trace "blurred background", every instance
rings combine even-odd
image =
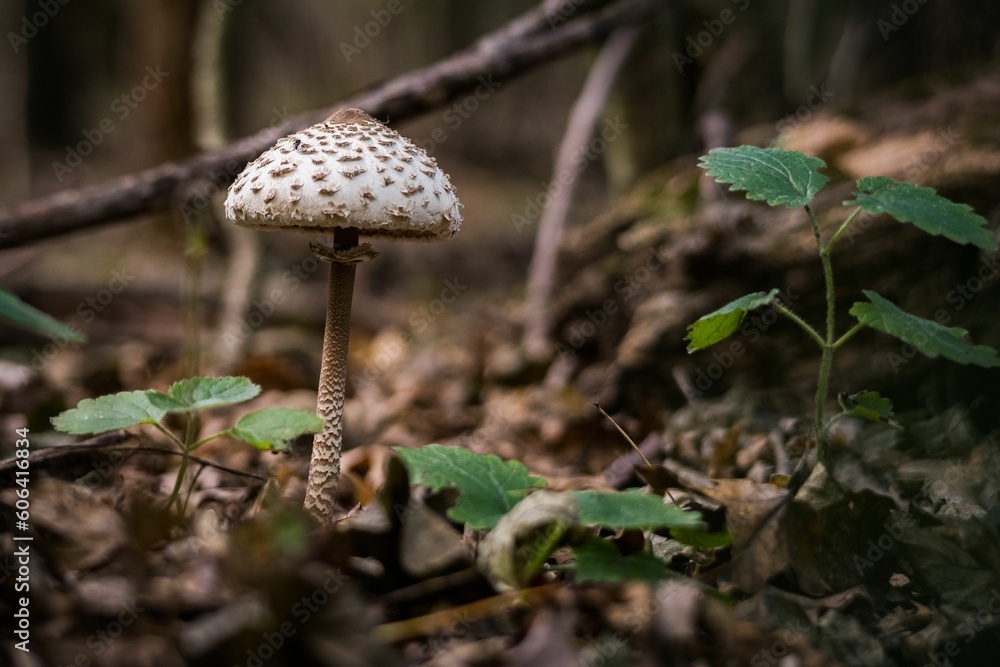
[[[387,0],[324,2],[317,0],[8,0],[0,5],[0,27],[7,43],[0,50],[0,205],[92,184],[218,147],[445,57],[535,5],[531,0],[479,4],[454,0],[399,0],[387,22]],[[1000,131],[982,101],[996,99],[1000,6],[985,0],[946,3],[791,0],[664,1],[631,50],[600,116],[597,129],[616,123],[625,129],[583,170],[568,219],[571,230],[599,217],[646,180],[667,181],[663,165],[693,166],[695,157],[712,145],[751,142],[766,145],[797,129],[799,145],[836,151],[839,141],[858,145],[857,133],[809,129],[818,119],[833,117],[864,123],[867,142],[902,131],[945,133],[957,118],[976,117],[961,136],[981,147],[1000,147]],[[195,216],[186,215],[180,200],[170,212],[133,219],[20,248],[0,250],[0,284],[55,317],[78,325],[92,340],[87,347],[64,346],[44,361],[44,385],[62,394],[48,409],[34,407],[50,393],[28,391],[40,381],[15,369],[36,359],[46,339],[0,327],[5,366],[5,414],[30,414],[40,425],[64,401],[197,371],[232,370],[265,376],[276,386],[306,386],[315,379],[324,308],[325,272],[311,263],[304,238],[274,233],[248,242],[218,214],[223,188],[215,187],[215,204]],[[463,109],[452,104],[392,126],[430,152],[450,175],[465,205],[465,227],[453,241],[440,244],[380,244],[383,256],[360,271],[355,318],[360,356],[387,326],[411,330],[451,279],[466,287],[477,306],[464,312],[492,311],[515,329],[537,225],[516,225],[545,192],[567,118],[600,47],[594,43],[496,85]],[[242,279],[251,307],[294,270],[302,287],[286,291],[266,326],[223,346],[226,332],[215,328],[225,308],[230,262],[254,269]],[[959,189],[984,216],[995,213],[992,162]],[[570,338],[571,311],[590,302],[580,300],[560,310],[557,337]],[[263,370],[243,363],[254,354],[272,364]],[[949,91],[964,86],[980,92],[963,98]],[[936,99],[933,115],[921,104]],[[925,111],[907,114],[907,102]],[[587,290],[566,281],[560,287]]]
[[[352,579],[310,627],[284,645],[289,664],[393,664],[372,628],[478,599],[483,585],[436,574],[451,543],[464,555],[475,531],[454,531],[438,513],[454,496],[419,497],[428,519],[406,524],[408,483],[390,448],[439,443],[518,460],[556,489],[684,486],[712,496],[693,501],[717,527],[727,504],[745,532],[767,524],[745,565],[758,568],[785,557],[843,588],[782,572],[778,586],[732,614],[700,590],[646,596],[636,588],[561,590],[550,599],[561,620],[534,621],[525,643],[568,654],[588,641],[594,661],[631,632],[664,661],[751,665],[782,650],[788,664],[828,664],[790,656],[809,645],[845,647],[843,664],[923,664],[960,640],[965,665],[996,664],[995,621],[973,646],[962,629],[997,589],[1000,410],[997,371],[924,358],[897,340],[868,330],[837,351],[827,415],[838,394],[874,390],[892,398],[904,430],[847,418],[839,422],[809,496],[823,508],[778,525],[772,474],[791,474],[810,454],[818,355],[814,344],[772,310],[755,311],[731,341],[688,355],[687,325],[737,297],[774,287],[805,321],[824,321],[824,286],[812,230],[802,209],[769,208],[704,178],[697,159],[713,147],[750,144],[799,150],[825,160],[830,182],[811,204],[826,234],[834,233],[861,176],[884,175],[929,186],[983,215],[992,234],[1000,227],[1000,8],[996,0],[659,0],[630,45],[622,28],[508,78],[483,71],[480,85],[447,101],[445,89],[427,91],[419,115],[382,119],[434,156],[463,201],[464,229],[447,243],[375,243],[382,255],[360,266],[354,296],[339,508],[384,506],[386,518],[340,525],[356,532],[313,530],[293,513],[303,504],[312,438],[304,435],[282,452],[259,451],[223,436],[197,453],[227,470],[191,470],[188,514],[174,518],[163,502],[177,483],[177,458],[131,446],[170,443],[148,426],[109,436],[132,458],[94,446],[62,447],[81,438],[53,431],[51,418],[85,399],[125,390],[161,389],[192,375],[246,375],[264,390],[251,402],[201,412],[200,436],[228,430],[243,411],[278,406],[314,411],[327,297],[327,267],[310,254],[307,235],[243,231],[222,215],[227,179],[184,182],[160,210],[18,246],[3,234],[13,207],[51,196],[86,198],[79,189],[202,154],[319,111],[475,45],[543,0],[0,0],[0,286],[89,337],[78,344],[0,323],[0,459],[12,458],[15,429],[31,429],[32,616],[37,664],[176,665],[251,664],[303,591],[317,590],[326,567],[351,567]],[[852,323],[849,307],[869,287],[909,312],[969,330],[972,341],[1000,348],[1000,264],[996,255],[887,220],[861,217],[834,252],[840,333]],[[455,608],[440,642],[399,644],[411,664],[471,643],[494,653],[514,644],[528,613],[485,611]],[[654,547],[672,566],[709,582],[736,562],[663,547],[665,537],[615,530],[622,556]],[[540,41],[608,8],[645,0],[544,0],[551,19],[535,36]],[[562,151],[579,179],[566,204],[564,233],[546,246],[535,239],[566,182],[554,167]],[[922,529],[901,539],[881,517],[909,493]],[[608,411],[654,463],[649,480],[634,476],[639,462],[594,402]],[[607,91],[581,100],[616,47],[623,60]],[[541,247],[554,289],[537,302],[528,277]],[[13,606],[15,559],[0,556],[0,607]],[[465,657],[434,664],[556,664],[526,652],[519,661]],[[823,631],[795,647],[787,632],[806,618]],[[123,599],[152,610],[123,634]],[[437,564],[410,576],[403,557],[419,552]],[[124,635],[106,652],[93,633],[102,626]],[[513,528],[509,551],[520,559],[530,533]],[[743,624],[757,613],[773,617],[773,635]],[[858,564],[886,556],[884,525],[894,553],[869,574]],[[5,483],[0,504],[13,507],[15,486]],[[569,123],[581,110],[593,112],[593,123]],[[867,593],[854,576],[875,581]]]

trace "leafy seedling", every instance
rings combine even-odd
[[[668,568],[647,549],[637,554],[619,557],[615,546],[598,537],[594,530],[670,530],[673,537],[682,543],[703,548],[714,548],[729,545],[728,535],[708,534],[699,514],[665,504],[662,497],[634,489],[623,492],[547,490],[544,479],[530,475],[526,467],[518,461],[502,461],[498,456],[477,454],[460,447],[429,445],[419,448],[394,448],[408,469],[414,484],[425,485],[436,491],[446,487],[455,487],[460,491],[456,504],[447,511],[450,518],[474,530],[490,531],[480,543],[478,563],[481,570],[499,590],[528,586],[556,549],[567,544],[572,546],[577,561],[572,566],[579,580],[618,581],[632,579],[658,580],[671,576]]]
[[[313,413],[281,407],[258,410],[242,416],[233,427],[202,438],[197,438],[196,413],[204,409],[249,401],[260,393],[260,387],[244,377],[196,377],[175,382],[166,393],[153,390],[124,392],[81,401],[76,408],[65,411],[51,420],[57,430],[76,435],[91,435],[148,424],[160,432],[183,453],[175,484],[167,506],[178,501],[178,509],[184,510],[179,501],[179,493],[189,462],[189,455],[206,443],[224,436],[231,436],[261,450],[279,451],[285,448],[290,440],[303,433],[317,433],[322,427],[322,421]],[[162,423],[167,414],[183,414],[187,424],[183,436],[176,435]]]
[[[781,302],[776,289],[744,296],[697,320],[688,330],[689,354],[732,336],[750,311],[769,306],[796,324],[818,345],[822,353],[815,400],[815,424],[818,458],[822,460],[832,424],[847,415],[892,425],[892,402],[872,390],[840,395],[841,412],[825,421],[824,413],[834,352],[865,326],[894,336],[929,357],[942,356],[958,363],[992,367],[1000,366],[1000,358],[994,348],[968,343],[966,330],[953,328],[907,313],[874,291],[863,290],[868,301],[855,302],[849,311],[859,322],[838,337],[835,327],[834,280],[831,259],[832,250],[862,211],[872,215],[886,214],[901,222],[910,223],[932,235],[941,236],[959,244],[970,244],[987,251],[997,251],[997,242],[985,227],[986,221],[967,205],[954,203],[928,188],[883,177],[870,177],[857,180],[856,200],[843,203],[855,208],[828,241],[824,241],[817,220],[809,205],[829,179],[818,171],[827,165],[820,159],[779,149],[744,146],[711,150],[699,163],[717,181],[746,192],[747,198],[774,206],[803,207],[813,230],[825,278],[826,308],[825,332],[805,322]]]

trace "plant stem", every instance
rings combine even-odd
[[[829,255],[832,251],[833,246],[838,242],[841,237],[862,211],[862,207],[858,207],[854,211],[844,222],[826,245],[825,247],[821,247],[821,252],[827,255]]]
[[[183,451],[185,447],[184,443],[174,435],[174,434],[157,422],[158,423],[151,424],[156,428],[162,433],[172,442],[179,448]]]
[[[825,429],[828,433],[832,426],[840,420],[850,415],[846,412],[840,412],[832,417],[825,425]]]
[[[199,375],[201,357],[201,310],[200,287],[205,257],[208,249],[202,214],[197,214],[186,225],[184,291],[184,348],[182,356],[182,365],[187,378]]]
[[[205,437],[191,444],[187,451],[188,452],[192,452],[199,448],[206,443],[223,436],[228,435],[232,432],[232,429],[228,429]]]
[[[855,334],[866,326],[862,323],[859,322],[840,337],[833,345],[835,349],[840,347]]]
[[[833,270],[828,246],[824,245],[818,222],[810,207],[806,204],[805,209],[808,215],[817,243],[824,272],[827,309],[826,316],[826,324],[825,341],[822,347],[822,357],[816,395],[816,418],[815,422],[817,442],[817,456],[819,460],[823,460],[828,433],[824,425],[824,410],[828,392],[829,378],[835,346],[835,298]],[[841,229],[847,228],[843,224]]]
[[[181,461],[174,486],[171,494],[168,500],[168,507],[177,501],[179,510],[183,511],[178,495],[185,476],[188,464],[188,457],[184,456]],[[194,436],[196,432],[196,417],[190,413],[187,414],[187,424],[185,434],[185,440],[181,443],[175,436],[170,435],[175,442],[179,442],[182,450],[185,454],[189,453]]]
[[[343,415],[346,386],[350,320],[356,263],[331,260],[331,266],[321,372],[317,405],[317,414],[324,422],[322,431],[315,435],[304,506],[319,522],[328,523],[332,517],[335,506],[335,492],[339,478],[343,430]]]
[[[788,308],[779,303],[776,303],[772,305],[777,311],[795,323],[814,339],[821,348],[827,344],[817,331]]]

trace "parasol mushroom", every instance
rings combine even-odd
[[[225,203],[227,217],[240,226],[263,230],[332,234],[332,245],[309,244],[315,256],[331,264],[321,371],[316,412],[324,421],[323,430],[315,436],[304,507],[322,523],[332,519],[340,471],[350,318],[356,265],[378,255],[369,243],[359,243],[359,236],[427,241],[449,239],[461,226],[460,204],[448,177],[427,153],[379,121],[357,109],[340,110],[324,122],[282,138],[243,170],[231,187]]]

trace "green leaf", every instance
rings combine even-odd
[[[829,180],[817,170],[826,166],[821,159],[808,157],[802,153],[770,148],[762,148],[750,146],[714,149],[700,159],[699,166],[719,182],[731,184],[733,189],[746,191],[749,199],[767,202],[771,206],[799,207],[807,205]]]
[[[932,235],[940,235],[960,244],[972,244],[985,250],[997,251],[997,244],[992,234],[984,228],[986,220],[975,213],[968,205],[955,203],[937,194],[934,189],[883,177],[869,177],[858,180],[857,201],[844,201],[846,206],[859,206],[865,211],[874,215],[885,213],[900,221],[911,223]]]
[[[264,409],[249,413],[240,418],[231,431],[233,436],[259,449],[265,450],[272,449],[277,450],[285,448],[288,442],[303,432],[316,433],[322,430],[323,422],[316,414],[305,411],[279,407]]]
[[[850,415],[876,422],[895,424],[893,409],[893,405],[890,399],[881,397],[879,393],[874,391],[865,391],[850,395],[844,395],[840,396],[840,402],[845,412]]]
[[[77,327],[64,324],[22,301],[18,297],[4,289],[0,289],[0,318],[18,326],[55,339],[78,343],[84,342],[88,339]]]
[[[598,538],[592,538],[580,545],[571,548],[575,556],[576,577],[577,581],[601,581],[606,582],[630,580],[641,580],[654,583],[670,576],[665,564],[650,553],[646,552],[623,556],[612,542]]]
[[[699,528],[703,527],[700,515],[696,512],[687,512],[673,505],[666,505],[660,496],[642,492],[636,488],[620,492],[576,491],[571,494],[578,506],[580,524],[587,526],[602,526],[612,528],[626,528],[653,529],[661,527],[678,527]]]
[[[732,536],[729,531],[725,528],[721,531],[713,533],[709,533],[702,530],[698,530],[689,528],[677,527],[670,529],[670,535],[680,543],[702,549],[709,549],[725,547],[732,543]]]
[[[543,478],[530,476],[525,466],[517,461],[502,461],[498,456],[477,454],[461,447],[433,445],[417,448],[393,447],[394,451],[400,456],[410,473],[413,483],[427,485],[435,491],[447,486],[456,486],[461,494],[456,504],[448,513],[453,520],[466,523],[472,528],[479,530],[493,528],[503,515],[513,508],[530,488],[545,485]]]
[[[60,431],[76,435],[97,434],[141,424],[157,423],[164,415],[165,411],[153,405],[144,391],[131,391],[82,400],[77,407],[63,412],[52,419],[53,426]]]
[[[192,411],[210,407],[239,403],[252,399],[260,393],[260,387],[244,377],[196,377],[179,381],[173,384],[166,394],[151,389],[147,394],[151,403],[168,412]]]
[[[738,330],[748,312],[771,304],[775,299],[779,290],[776,288],[767,293],[761,292],[744,296],[704,316],[688,327],[688,333],[685,340],[691,341],[686,349],[690,353],[708,347],[730,336]]]
[[[923,354],[932,358],[940,355],[958,363],[979,365],[985,367],[1000,367],[1000,361],[995,350],[987,346],[970,344],[966,339],[969,331],[959,328],[950,328],[933,321],[917,317],[905,312],[873,291],[865,290],[864,293],[871,303],[855,302],[850,311],[860,322],[880,331],[887,333],[909,344]]]

